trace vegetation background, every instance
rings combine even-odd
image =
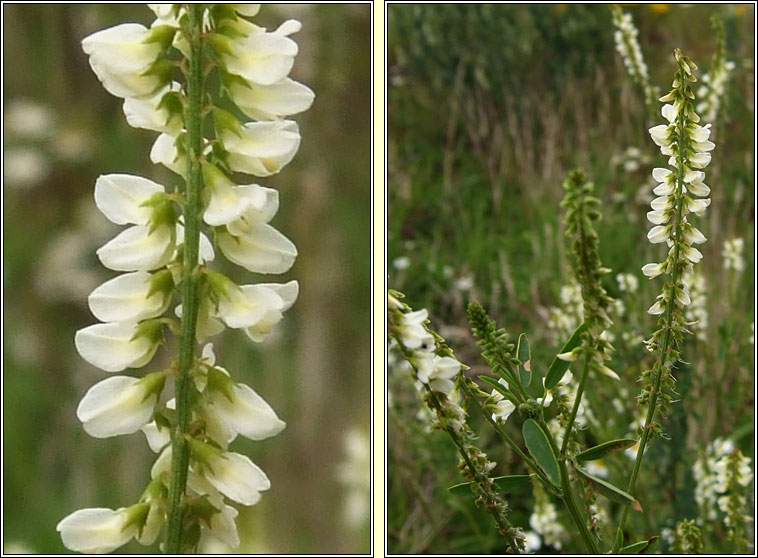
[[[151,23],[155,16],[143,5],[53,5],[3,5],[4,134],[3,157],[3,543],[5,552],[65,553],[54,525],[68,513],[83,507],[119,507],[133,503],[144,488],[154,457],[141,434],[104,440],[88,437],[75,416],[76,405],[89,387],[106,375],[80,359],[73,345],[74,331],[96,321],[86,308],[89,291],[114,275],[99,264],[94,251],[117,232],[94,207],[94,180],[103,173],[128,172],[167,182],[171,173],[150,163],[148,152],[157,134],[127,126],[119,99],[109,95],[97,81],[80,46],[81,39],[92,32],[123,22]],[[370,235],[371,29],[370,4],[310,5],[265,5],[254,21],[271,29],[289,17],[302,20],[304,29],[294,37],[301,48],[291,76],[314,89],[317,100],[309,111],[296,117],[303,137],[299,153],[282,174],[259,182],[281,191],[281,209],[274,224],[296,243],[300,254],[292,270],[280,280],[298,279],[301,290],[299,300],[281,323],[281,335],[262,345],[250,343],[242,333],[229,330],[214,341],[219,362],[263,395],[289,425],[282,435],[260,443],[235,442],[236,450],[248,455],[268,473],[273,485],[260,504],[240,512],[241,553],[365,553],[369,551],[370,451]],[[230,265],[227,271],[245,282],[260,281]],[[151,551],[131,542],[122,552],[143,553]]]
[[[612,269],[604,287],[626,307],[611,330],[617,351],[610,364],[622,380],[597,379],[585,398],[601,424],[590,424],[597,442],[634,434],[638,377],[649,359],[640,341],[654,331],[655,318],[646,314],[662,283],[646,280],[639,268],[664,257],[662,248],[647,241],[652,168],[667,163],[648,135],[648,128],[664,121],[659,113],[647,114],[642,92],[630,82],[615,46],[609,5],[388,5],[388,246],[389,286],[404,292],[412,309],[428,308],[432,323],[474,375],[486,371],[464,317],[467,301],[477,299],[515,339],[521,331],[529,334],[533,368],[543,373],[564,341],[551,326],[557,307],[569,312],[559,295],[572,276],[562,226],[563,179],[570,169],[583,166],[602,201],[603,219],[598,226],[602,264]],[[709,69],[717,39],[709,20],[714,13],[723,19],[726,31],[726,59],[736,62],[711,139],[717,144],[705,179],[712,189],[712,204],[703,218],[694,218],[708,239],[698,268],[705,279],[707,328],[682,346],[686,362],[677,373],[679,399],[663,427],[672,439],[653,443],[643,463],[637,491],[645,511],[630,518],[631,542],[673,528],[677,519],[697,517],[692,466],[706,442],[730,437],[746,456],[754,456],[754,348],[751,344],[755,285],[754,7],[750,5],[621,5],[633,17],[653,84],[666,94],[676,68],[672,53],[677,46],[700,66],[698,76]],[[454,448],[443,433],[430,434],[407,371],[391,368],[389,373],[388,464],[388,550],[397,553],[497,553],[505,547],[486,513],[476,510],[470,497],[450,495],[445,488],[461,481]],[[498,464],[495,475],[525,473],[516,455],[484,433],[480,444]],[[510,497],[512,523],[527,529],[534,498],[528,488]],[[725,270],[722,248],[726,239],[743,238],[744,271]],[[724,527],[716,521],[704,528],[708,552],[729,552]],[[633,460],[614,456],[607,464],[611,481],[626,488]],[[622,291],[614,276],[631,273],[640,282],[637,292]],[[612,543],[618,507],[606,510],[614,519],[602,528],[606,546]],[[507,427],[520,440],[520,419],[511,417]],[[583,548],[565,543],[562,552],[581,552]],[[555,522],[571,525],[560,508]]]

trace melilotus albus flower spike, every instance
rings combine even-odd
[[[238,285],[209,267],[216,255],[212,238],[230,261],[257,273],[282,273],[290,269],[298,253],[293,243],[270,224],[280,205],[277,191],[258,184],[235,185],[228,173],[233,170],[263,178],[279,172],[295,156],[301,140],[297,123],[282,118],[308,110],[315,96],[309,88],[288,77],[299,47],[289,36],[301,28],[301,23],[290,19],[272,33],[242,18],[256,16],[261,5],[191,4],[148,4],[157,17],[150,29],[136,23],[123,24],[88,35],[81,44],[95,73],[108,92],[123,99],[123,110],[129,125],[159,133],[150,154],[151,160],[172,170],[183,180],[174,192],[146,177],[120,173],[104,174],[96,180],[94,197],[98,209],[113,223],[127,227],[96,252],[104,266],[123,273],[98,286],[89,297],[90,310],[101,322],[77,331],[74,345],[87,362],[109,373],[140,368],[151,362],[170,333],[178,336],[179,353],[169,369],[138,376],[113,375],[94,385],[82,398],[76,413],[89,435],[102,438],[143,431],[152,450],[159,454],[151,472],[151,481],[137,504],[116,510],[93,508],[76,511],[57,524],[64,543],[71,550],[90,553],[112,552],[133,538],[148,546],[165,530],[164,551],[170,554],[192,552],[203,538],[213,537],[233,547],[240,544],[235,522],[238,512],[224,500],[253,506],[271,486],[266,474],[247,457],[227,449],[238,434],[257,441],[278,435],[286,426],[260,394],[217,365],[210,343],[200,353],[197,343],[230,327],[241,329],[254,342],[263,342],[299,295],[298,281]],[[223,97],[239,106],[234,114],[215,105]],[[168,373],[174,375],[174,397],[163,394]],[[451,375],[449,368],[438,362],[442,382]],[[235,114],[246,114],[253,121],[240,121]],[[205,126],[204,118],[212,118],[215,126]],[[209,69],[218,79],[207,79]]]
[[[645,343],[649,351],[657,355],[653,366],[642,374],[643,387],[637,399],[640,404],[648,407],[644,424],[638,432],[640,439],[633,471],[627,491],[633,497],[636,480],[646,445],[651,436],[661,436],[661,421],[655,418],[666,416],[674,385],[671,370],[680,359],[679,345],[685,333],[691,333],[687,326],[685,315],[686,308],[692,301],[689,291],[695,265],[704,255],[692,245],[706,242],[705,236],[688,221],[689,214],[702,215],[711,202],[707,197],[711,190],[703,183],[704,174],[702,170],[710,161],[714,144],[708,140],[711,124],[700,125],[701,120],[695,109],[695,97],[691,84],[697,80],[693,73],[698,67],[677,48],[674,55],[678,68],[669,93],[659,99],[664,103],[661,112],[668,124],[661,124],[650,129],[651,138],[668,158],[669,169],[657,168],[652,171],[653,178],[660,183],[653,191],[663,199],[653,200],[657,205],[648,217],[654,224],[647,236],[652,243],[666,243],[668,251],[665,259],[661,262],[647,264],[641,269],[650,279],[665,274],[666,279],[661,292],[647,312],[659,316],[657,329]],[[629,509],[627,505],[623,511],[613,552],[618,552]]]

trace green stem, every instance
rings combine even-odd
[[[585,360],[582,373],[572,409],[564,434],[560,452],[560,458],[565,461],[565,454],[573,429],[574,422],[576,418],[583,393],[585,384],[588,375],[590,356],[587,352],[585,355]]]
[[[203,43],[201,38],[202,14],[202,5],[192,5],[188,11],[190,47],[189,68],[187,76],[187,92],[188,102],[185,113],[187,170],[186,191],[187,201],[184,212],[184,243],[181,291],[182,301],[182,312],[179,354],[179,368],[176,380],[176,423],[172,431],[172,454],[168,517],[165,550],[165,554],[178,554],[182,552],[182,522],[184,510],[183,499],[186,488],[190,454],[187,438],[191,415],[191,387],[199,300],[198,275],[197,271],[201,212],[201,190],[203,182],[199,158],[201,154],[202,144],[201,108],[203,96]]]
[[[655,367],[656,373],[645,422],[627,492],[634,497],[634,490],[645,448],[649,438],[661,384],[665,369],[665,361],[671,339],[672,324],[675,299],[675,288],[678,281],[680,272],[679,257],[682,229],[682,211],[684,200],[682,189],[684,182],[684,154],[687,150],[684,118],[680,116],[677,125],[679,147],[677,155],[677,179],[676,183],[677,201],[676,216],[674,230],[674,260],[665,315],[665,331],[659,357]],[[617,531],[616,541],[613,548],[613,553],[618,553],[620,546],[623,541],[623,532],[629,513],[629,504],[625,504]],[[683,84],[685,78],[682,74],[680,78]]]
[[[566,464],[565,458],[559,458],[558,461],[560,470],[561,482],[561,486],[563,494],[562,499],[572,520],[576,526],[590,554],[601,554],[594,538],[588,528],[585,520],[576,505],[570,483],[568,471]],[[540,418],[540,423],[548,438],[554,453],[558,456],[558,450],[557,445],[544,420]]]

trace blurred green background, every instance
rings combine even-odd
[[[103,173],[128,172],[166,182],[171,173],[150,163],[148,153],[156,134],[127,127],[119,99],[109,96],[90,69],[79,42],[89,33],[123,22],[151,23],[155,16],[143,5],[7,5],[3,6],[4,87],[3,218],[4,247],[3,412],[4,548],[6,552],[65,553],[54,526],[62,517],[82,507],[119,507],[132,504],[146,485],[154,458],[141,433],[103,441],[86,436],[74,413],[84,391],[107,375],[85,363],[74,350],[74,331],[95,322],[85,300],[92,289],[115,274],[100,266],[94,251],[118,231],[94,208],[94,180]],[[240,508],[239,527],[242,553],[365,553],[369,552],[370,308],[370,36],[370,4],[312,5],[264,5],[254,22],[272,29],[287,18],[301,19],[304,29],[294,37],[300,48],[291,76],[316,91],[315,104],[297,118],[303,139],[298,155],[281,174],[258,182],[280,190],[281,208],[273,224],[296,243],[300,256],[286,276],[253,277],[232,266],[224,268],[239,282],[299,280],[300,297],[269,342],[252,345],[240,331],[229,330],[213,340],[219,362],[237,379],[253,386],[289,425],[281,435],[263,442],[234,441],[233,449],[248,455],[271,477],[272,489],[251,509]],[[158,370],[167,356],[162,350],[146,371]],[[142,553],[151,551],[133,542],[120,551]]]
[[[650,169],[667,165],[647,130],[664,121],[659,112],[647,114],[642,92],[630,80],[615,48],[610,6],[595,4],[519,5],[512,4],[388,5],[388,285],[405,293],[412,309],[428,308],[432,327],[443,335],[473,376],[487,371],[469,331],[465,310],[469,299],[479,300],[514,339],[523,331],[530,337],[533,369],[545,370],[563,341],[552,326],[557,307],[566,310],[560,291],[571,282],[572,272],[562,224],[562,183],[569,169],[583,167],[602,201],[603,220],[598,225],[601,259],[612,271],[604,287],[626,307],[611,329],[617,351],[609,365],[623,378],[620,384],[600,380],[586,397],[599,423],[589,429],[601,441],[633,434],[639,374],[650,362],[640,341],[654,331],[655,318],[646,314],[663,282],[645,278],[639,268],[662,258],[665,250],[646,241],[652,188]],[[648,513],[631,517],[630,534],[641,537],[698,513],[693,497],[692,464],[705,443],[730,436],[748,457],[754,452],[754,353],[751,324],[754,320],[755,186],[754,136],[755,16],[753,5],[621,5],[633,18],[652,84],[668,93],[676,67],[672,53],[677,46],[700,66],[699,75],[709,70],[717,39],[709,19],[715,14],[725,22],[726,58],[735,62],[711,138],[717,144],[706,172],[712,203],[703,217],[690,220],[708,237],[698,269],[704,280],[707,324],[697,339],[689,338],[683,346],[684,361],[677,374],[679,396],[664,427],[673,440],[652,445],[637,488]],[[454,447],[442,433],[429,433],[407,370],[391,367],[388,430],[388,550],[399,553],[497,553],[505,547],[486,516],[468,498],[449,495],[445,488],[460,481]],[[479,427],[481,445],[498,464],[498,475],[525,473],[516,456]],[[513,524],[528,529],[533,498],[529,488],[511,498]],[[725,241],[741,237],[744,270],[727,269],[722,252]],[[723,526],[705,529],[708,552],[729,552]],[[626,486],[632,461],[623,459],[609,465],[611,481]],[[640,283],[636,292],[623,291],[615,278],[618,273],[632,274]],[[510,418],[509,432],[520,439],[520,419]],[[563,552],[583,552],[581,547],[566,545]],[[559,521],[566,524],[565,512],[559,508]],[[606,543],[614,535],[605,525]]]

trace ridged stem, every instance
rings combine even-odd
[[[172,452],[171,475],[168,498],[169,502],[165,554],[178,554],[182,552],[182,523],[184,512],[183,498],[186,490],[190,453],[187,438],[192,411],[190,396],[196,340],[196,329],[199,300],[198,275],[197,271],[201,213],[201,190],[203,183],[200,161],[202,146],[201,108],[203,97],[203,78],[202,5],[191,5],[188,10],[190,53],[187,77],[187,104],[185,114],[187,171],[186,190],[186,203],[184,211],[184,241],[181,290],[182,308],[179,348],[179,368],[176,380],[176,422],[171,434]]]

